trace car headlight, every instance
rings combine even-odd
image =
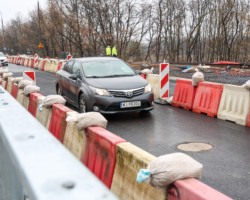
[[[145,88],[145,93],[151,92],[152,90],[152,88],[150,84],[148,84]]]
[[[4,62],[7,62],[9,60],[5,59],[4,58]]]
[[[110,94],[106,89],[102,89],[96,88],[90,86],[90,88],[92,91],[93,92],[97,95],[104,96],[110,96]]]

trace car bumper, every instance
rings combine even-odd
[[[105,114],[109,114],[124,113],[128,112],[145,111],[149,111],[153,109],[154,107],[152,103],[154,99],[153,91],[149,93],[146,93],[142,95],[136,96],[132,98],[111,97],[102,96],[98,96],[96,95],[92,104],[90,106],[92,107],[89,109],[93,110],[93,106],[98,106],[99,108],[99,112]],[[120,108],[120,103],[123,102],[132,102],[135,101],[140,101],[142,106],[138,107]]]

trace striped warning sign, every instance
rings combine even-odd
[[[167,98],[169,95],[169,63],[163,63],[161,64],[160,65],[160,76],[161,80],[160,85],[160,98]]]

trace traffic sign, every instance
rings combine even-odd
[[[26,71],[24,72],[23,73],[23,77],[25,80],[29,80],[34,82],[35,86],[36,84],[36,79],[35,72],[31,71]]]
[[[7,49],[6,45],[5,47],[4,45],[3,50],[6,51]]]
[[[43,48],[44,47],[42,43],[40,43],[38,47],[41,48]]]

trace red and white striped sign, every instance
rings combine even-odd
[[[36,85],[36,79],[35,72],[31,71],[26,71],[24,72],[23,73],[23,77],[25,80],[29,80],[34,82],[34,85]]]
[[[160,81],[161,79],[160,86],[160,98],[165,98],[169,97],[169,63],[163,63],[161,64],[160,65]]]
[[[17,55],[17,64],[20,65],[21,58],[19,52]]]
[[[38,63],[39,65],[38,60],[38,55],[36,53],[35,55],[34,58],[35,56],[34,61],[34,68],[38,69],[36,68],[38,68]]]
[[[72,57],[70,53],[67,57],[67,60],[70,60]]]

